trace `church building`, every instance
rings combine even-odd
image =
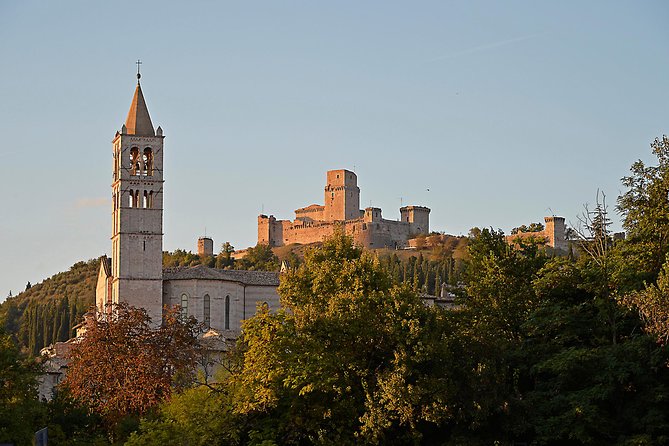
[[[279,309],[279,300],[276,288],[279,283],[278,273],[257,271],[223,270],[203,266],[162,269],[163,237],[164,169],[164,136],[161,126],[154,129],[140,84],[140,75],[138,71],[137,84],[126,120],[112,140],[112,221],[111,230],[112,254],[102,258],[96,288],[96,308],[101,313],[109,312],[115,303],[124,302],[131,306],[144,308],[156,326],[160,323],[164,306],[180,306],[183,316],[193,316],[208,327],[221,332],[237,332],[241,326],[241,321],[253,315],[258,304],[268,305],[270,309]]]

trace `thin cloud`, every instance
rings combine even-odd
[[[74,206],[76,209],[93,208],[106,206],[110,206],[110,199],[106,198],[80,198],[75,202]]]
[[[524,41],[546,33],[535,33],[535,34],[494,42],[458,51],[453,53],[429,59],[426,62],[431,62],[458,57],[488,50]]]

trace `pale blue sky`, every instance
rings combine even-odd
[[[76,261],[110,253],[111,138],[124,121],[135,85],[135,60],[142,59],[142,85],[153,123],[165,129],[165,249],[195,249],[196,238],[206,230],[218,248],[226,239],[239,249],[256,243],[256,216],[263,210],[280,218],[293,218],[293,209],[322,201],[326,169],[355,167],[361,190],[361,206],[382,206],[384,218],[397,218],[399,203],[431,206],[431,229],[465,235],[473,225],[506,229],[539,220],[552,211],[574,223],[585,202],[593,203],[597,189],[605,191],[612,208],[621,189],[619,180],[636,158],[650,160],[649,142],[668,131],[669,2],[549,1],[375,1],[168,2],[0,1],[0,190],[3,196],[0,223],[0,298],[64,269]]]

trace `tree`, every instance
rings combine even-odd
[[[631,166],[631,174],[622,179],[622,183],[628,190],[618,198],[617,208],[623,217],[623,226],[626,231],[626,255],[628,263],[632,263],[639,272],[639,284],[644,280],[650,282],[654,281],[661,269],[669,250],[669,139],[666,135],[661,138],[656,138],[651,144],[651,149],[657,160],[657,165],[647,167],[640,159]]]
[[[72,348],[67,376],[63,384],[72,397],[103,418],[110,432],[125,417],[142,415],[162,401],[169,399],[173,390],[181,388],[189,383],[189,376],[193,371],[198,354],[197,333],[200,328],[193,317],[184,323],[180,322],[178,313],[174,308],[165,312],[163,323],[158,329],[151,328],[151,321],[144,309],[137,309],[122,303],[115,306],[110,316],[89,322],[82,340]]]
[[[647,336],[638,329],[638,320],[611,297],[619,291],[611,274],[602,276],[602,262],[611,266],[612,260],[596,260],[585,254],[576,261],[568,258],[552,258],[538,273],[533,285],[539,300],[538,306],[529,314],[523,327],[526,332],[524,341],[514,354],[521,367],[520,389],[511,406],[525,422],[525,431],[539,444],[657,444],[665,436],[669,425],[667,398],[669,390],[665,385],[669,372],[662,364],[667,358],[667,350],[660,348]]]
[[[248,248],[245,256],[238,261],[235,262],[236,266],[236,269],[251,270],[278,271],[280,267],[280,263],[278,257],[273,252],[270,246],[265,244],[258,244],[254,247]]]
[[[669,344],[669,259],[663,266],[656,283],[647,285],[645,289],[638,292],[631,293],[626,296],[623,301],[631,307],[636,308],[644,322],[645,330],[657,339],[657,341],[664,345]]]
[[[536,304],[536,299],[532,285],[533,278],[548,259],[535,240],[518,240],[513,247],[506,242],[503,231],[486,228],[482,230],[471,231],[469,246],[469,258],[467,263],[465,276],[467,296],[466,305],[468,312],[472,312],[476,325],[486,325],[500,336],[510,340],[519,338],[522,334],[521,327],[528,313]]]
[[[284,273],[279,289],[283,310],[273,313],[264,307],[243,325],[244,367],[236,377],[241,389],[235,402],[236,410],[257,421],[249,434],[255,438],[285,444],[350,444],[358,442],[414,442],[423,435],[425,426],[436,427],[448,415],[450,406],[445,402],[448,386],[447,371],[452,359],[445,352],[446,324],[440,319],[440,311],[427,309],[418,296],[406,287],[393,287],[389,277],[374,256],[353,245],[352,238],[340,233],[324,241],[323,246],[306,252],[304,263],[297,269]]]
[[[542,223],[538,223],[534,222],[536,223],[532,223],[528,226],[526,225],[522,225],[519,227],[514,228],[511,230],[511,234],[514,235],[519,233],[534,232],[540,232],[544,230],[545,228],[543,224]]]
[[[231,257],[234,252],[234,247],[230,243],[226,241],[222,246],[220,252],[216,258],[216,262],[215,266],[220,269],[233,267],[234,263],[234,258]]]
[[[37,379],[40,369],[35,360],[26,358],[20,353],[11,336],[0,331],[0,443],[30,444],[35,430],[39,428],[38,424],[43,417],[43,412],[38,400],[37,385]]]

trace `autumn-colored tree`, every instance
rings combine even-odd
[[[111,316],[90,321],[86,333],[78,344],[71,351],[68,373],[63,385],[75,399],[103,418],[110,429],[126,416],[142,415],[162,401],[168,399],[173,391],[187,384],[194,369],[198,353],[197,333],[200,327],[194,318],[181,322],[175,309],[166,309],[161,327],[154,329],[145,310],[132,307],[122,303],[115,305]]]

